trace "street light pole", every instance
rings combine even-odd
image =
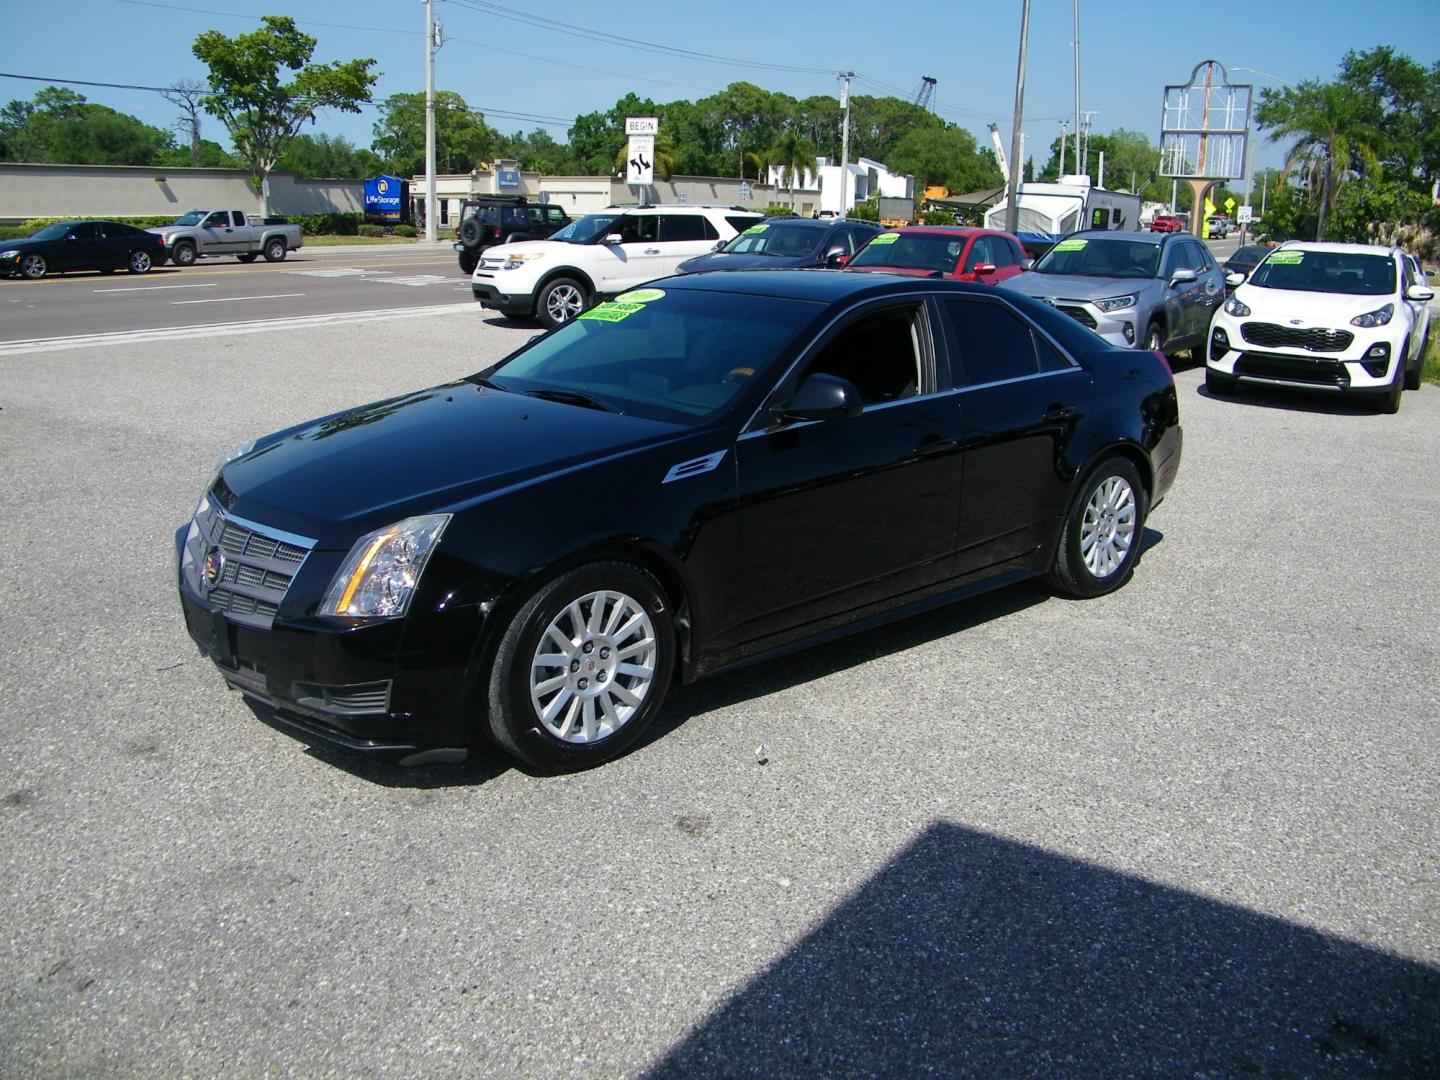
[[[436,25],[434,19],[433,0],[425,0],[426,14],[425,51],[426,73],[426,189],[425,232],[427,242],[436,242],[436,175],[435,90],[434,68]]]
[[[1030,12],[1030,0],[1023,0],[1016,83],[1015,101],[1011,145],[1011,156],[1007,196],[1006,230],[1013,235],[1018,229],[1018,203],[1020,183],[1022,172],[1022,137],[1021,132],[1028,43],[1028,28]]]
[[[850,115],[850,83],[856,73],[852,71],[840,72],[838,77],[842,83],[841,97],[842,117],[842,151],[840,185],[840,202],[837,215],[842,218],[847,216],[852,193],[851,184],[848,172],[848,154]]]

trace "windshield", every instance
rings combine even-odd
[[[193,210],[183,215],[175,220],[172,224],[178,226],[191,226],[198,225],[209,213],[203,210]]]
[[[32,235],[31,239],[40,240],[55,240],[62,239],[75,228],[77,222],[61,222],[45,226]]]
[[[1389,256],[1360,254],[1347,252],[1323,252],[1288,249],[1281,249],[1272,252],[1249,278],[1248,283],[1259,287],[1283,290],[1358,295],[1385,295],[1396,290],[1395,263]]]
[[[1270,249],[1262,245],[1252,245],[1238,248],[1229,261],[1245,264],[1257,264]]]
[[[889,232],[878,234],[848,263],[848,267],[891,267],[952,273],[967,242],[964,235],[952,236],[936,233],[906,233]]]
[[[737,254],[761,254],[778,257],[799,257],[808,255],[815,250],[826,230],[809,227],[774,223],[764,223],[751,226],[727,243],[722,250],[726,253]]]
[[[591,400],[593,406],[690,426],[728,406],[758,379],[767,387],[773,383],[785,344],[821,310],[813,303],[752,295],[646,288],[621,295],[616,301],[604,302],[475,378],[508,392]]]
[[[606,233],[611,225],[618,221],[623,215],[616,213],[587,215],[573,222],[551,235],[548,239],[565,242],[581,244],[589,242],[597,236]]]
[[[1158,244],[1117,239],[1073,237],[1058,241],[1034,266],[1034,272],[1058,275],[1115,278],[1151,278],[1157,275],[1160,249]]]

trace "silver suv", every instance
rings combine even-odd
[[[1055,243],[1030,271],[1001,282],[997,288],[1019,291],[1056,307],[1115,345],[1172,353],[1203,346],[1213,313],[1225,297],[1225,276],[1204,244],[1187,234],[1132,233],[1092,230],[1073,234]]]

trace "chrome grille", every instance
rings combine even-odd
[[[1257,322],[1242,323],[1241,334],[1245,341],[1266,348],[1290,347],[1304,349],[1311,352],[1342,352],[1353,343],[1353,334],[1347,331],[1322,328],[1304,328]]]
[[[227,514],[212,494],[204,500],[193,521],[182,566],[186,584],[214,610],[225,613],[231,621],[268,630],[291,585],[313,542],[305,538],[273,535],[264,527]],[[215,582],[205,581],[206,556],[217,549],[223,556],[223,565]]]
[[[1064,305],[1057,305],[1057,310],[1093,330],[1097,327],[1097,322],[1087,309],[1078,306]]]

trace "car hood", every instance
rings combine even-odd
[[[1376,310],[1389,303],[1399,306],[1401,302],[1394,296],[1356,295],[1262,288],[1246,282],[1235,288],[1234,297],[1249,307],[1252,313],[1246,319],[1307,327],[1346,327],[1353,317]]]
[[[452,511],[496,491],[530,483],[686,435],[687,427],[529,397],[461,381],[366,405],[291,429],[224,467],[222,479],[234,497],[228,508],[240,517],[316,539],[319,547],[348,548],[357,536],[414,514]]]
[[[37,240],[30,238],[10,241],[0,241],[0,250],[14,250],[25,251],[45,247],[56,242],[47,240]]]
[[[1151,278],[1074,276],[1025,272],[998,284],[999,288],[1017,291],[1036,298],[1069,299],[1086,301],[1134,293],[1141,293],[1157,285],[1159,280]]]
[[[713,252],[686,260],[677,267],[683,273],[713,270],[737,270],[779,268],[799,268],[818,265],[818,257],[813,254],[798,256],[772,256],[756,253],[735,253]]]
[[[845,268],[846,272],[869,273],[884,273],[910,277],[927,278],[942,278],[946,276],[945,272],[937,269],[925,269],[910,267],[877,266],[850,266]]]

